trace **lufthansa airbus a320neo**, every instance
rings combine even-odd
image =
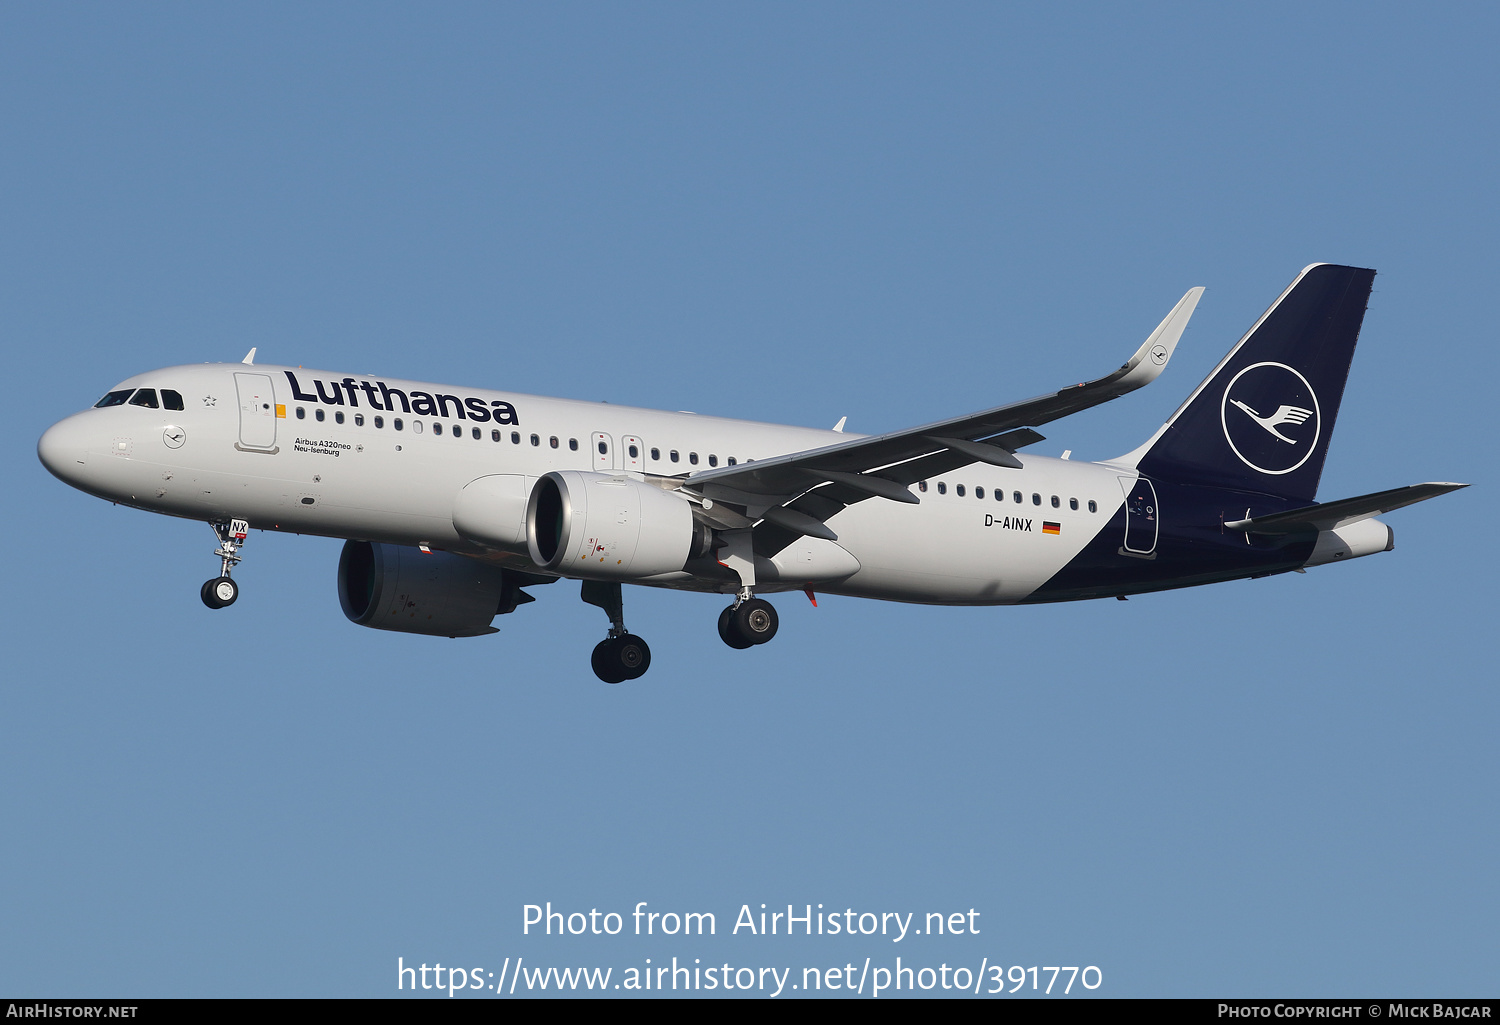
[[[221,573],[201,586],[202,601],[215,610],[235,603],[239,588],[231,575],[251,527],[345,538],[336,581],[346,617],[372,628],[451,637],[493,634],[492,619],[535,599],[524,589],[564,578],[582,580],[582,598],[608,614],[610,630],[593,652],[593,671],[610,684],[642,676],[651,652],[623,623],[621,583],[732,595],[717,622],[724,643],[740,650],[772,640],[779,621],[766,593],[801,590],[917,603],[995,605],[1105,598],[1292,571],[1391,550],[1393,532],[1374,516],[1465,486],[1432,482],[1319,504],[1314,499],[1375,272],[1325,263],[1305,269],[1162,427],[1134,452],[1097,463],[1030,455],[1039,426],[1142,387],[1161,374],[1203,291],[1191,289],[1124,365],[1102,378],[1024,401],[875,437],[808,429],[252,362],[172,367],[125,379],[91,407],[52,426],[39,441],[39,458],[61,481],[112,502],[210,523],[217,536]]]

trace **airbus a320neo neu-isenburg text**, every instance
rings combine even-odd
[[[1299,570],[1392,549],[1393,532],[1375,516],[1464,486],[1433,482],[1318,504],[1315,495],[1373,280],[1372,270],[1322,264],[1305,269],[1162,427],[1134,451],[1099,463],[1031,455],[1039,426],[1145,386],[1162,373],[1203,291],[1192,288],[1123,366],[1102,378],[1031,399],[876,437],[809,429],[252,362],[171,367],[125,379],[91,407],[52,426],[39,441],[39,458],[62,481],[112,502],[210,523],[217,536],[221,572],[202,586],[202,601],[215,610],[235,603],[239,588],[232,576],[250,527],[345,538],[337,575],[338,599],[351,622],[379,629],[452,637],[493,634],[492,619],[535,599],[525,589],[564,578],[582,580],[582,598],[606,612],[611,628],[592,654],[593,671],[610,684],[640,677],[651,652],[624,624],[621,583],[731,595],[717,622],[724,643],[740,650],[772,640],[779,618],[763,594],[797,590],[930,604],[997,605],[1105,598]]]

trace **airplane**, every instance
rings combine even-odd
[[[80,490],[118,504],[210,523],[221,570],[199,592],[211,610],[234,604],[240,588],[232,576],[251,528],[343,538],[336,588],[345,617],[362,627],[448,637],[495,634],[494,619],[536,599],[525,589],[571,578],[611,624],[590,662],[607,684],[638,679],[651,664],[649,645],[624,626],[622,583],[733,596],[717,617],[720,638],[735,650],[765,644],[778,632],[778,616],[763,594],[800,591],[929,604],[1002,605],[1108,598],[1295,571],[1393,550],[1394,532],[1375,516],[1467,486],[1436,481],[1323,503],[1314,500],[1375,272],[1330,263],[1306,267],[1157,432],[1126,455],[1094,463],[1022,453],[1044,439],[1034,428],[1144,387],[1166,367],[1204,290],[1192,288],[1122,367],[1100,378],[1009,405],[876,436],[778,425],[253,362],[169,367],[131,377],[42,434],[37,453],[49,472]]]

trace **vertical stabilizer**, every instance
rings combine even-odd
[[[1375,273],[1371,270],[1320,263],[1306,268],[1158,433],[1136,464],[1144,474],[1161,479],[1262,492],[1302,501],[1314,499]]]

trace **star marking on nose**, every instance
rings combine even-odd
[[[203,396],[203,405],[207,407],[212,407],[216,406],[216,397],[212,396]]]

